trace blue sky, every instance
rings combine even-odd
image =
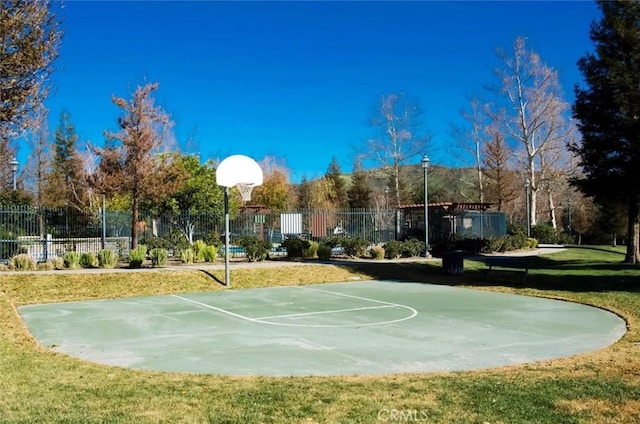
[[[450,152],[449,124],[460,121],[459,111],[467,105],[468,96],[484,92],[482,87],[493,82],[492,69],[497,66],[496,47],[509,47],[517,36],[526,36],[529,47],[537,51],[546,64],[558,70],[569,102],[572,98],[572,86],[582,80],[575,62],[593,47],[587,35],[591,21],[600,17],[595,3],[586,1],[494,2],[360,2],[178,2],[66,1],[61,10],[65,34],[54,76],[55,90],[48,100],[51,133],[56,129],[61,111],[68,110],[81,140],[102,145],[104,130],[115,130],[119,109],[111,103],[111,95],[129,98],[136,86],[158,81],[157,101],[173,118],[177,140],[183,147],[191,134],[197,143],[193,150],[204,159],[221,159],[232,154],[246,154],[259,160],[268,155],[284,160],[294,182],[323,175],[334,155],[345,173],[352,170],[355,147],[373,134],[367,122],[381,94],[400,91],[421,100],[425,128],[433,135],[427,152],[435,164],[454,165]]]

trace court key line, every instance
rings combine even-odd
[[[296,317],[300,317],[314,315],[327,314],[344,312],[348,312],[366,310],[378,309],[389,308],[394,307],[394,305],[386,305],[382,306],[377,306],[354,308],[322,311],[310,312],[289,314],[283,315],[278,315],[262,317],[254,318],[257,320],[263,320],[283,318]]]
[[[331,328],[360,327],[381,325],[405,321],[414,318],[419,313],[415,309],[405,305],[389,302],[336,292],[297,286],[293,286],[300,289],[313,291],[362,300],[381,304],[386,306],[354,308],[339,310],[310,312],[294,314],[282,315],[254,318],[249,317],[217,307],[177,295],[171,295],[172,297],[235,317],[251,322],[277,326],[312,328]],[[392,320],[364,323],[336,324],[303,324],[287,323],[268,321],[268,319],[273,319],[293,317],[355,311],[360,310],[382,309],[392,307],[407,309],[411,312],[408,316]]]

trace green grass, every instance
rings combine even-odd
[[[277,268],[232,269],[231,278],[236,289],[284,284],[306,284],[362,278],[385,278],[457,285],[578,301],[609,309],[623,316],[628,321],[629,331],[623,339],[607,349],[569,358],[490,370],[429,374],[399,374],[383,376],[309,377],[232,377],[137,371],[93,364],[48,351],[33,341],[17,312],[16,306],[32,303],[215,290],[221,290],[224,271],[202,272],[191,269],[119,273],[47,274],[0,274],[0,423],[30,422],[73,423],[147,423],[167,422],[202,423],[364,423],[387,422],[474,423],[640,423],[640,346],[636,345],[640,340],[640,268],[621,264],[623,250],[606,248],[578,248],[537,259],[523,288],[507,281],[485,282],[479,270],[483,265],[480,261],[465,260],[465,274],[456,277],[441,275],[439,263],[393,263],[386,261],[355,262],[329,266],[285,266]]]

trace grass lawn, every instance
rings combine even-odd
[[[629,330],[623,339],[607,349],[563,359],[490,370],[428,374],[394,374],[383,376],[307,377],[230,377],[137,371],[93,364],[48,351],[35,342],[17,313],[16,307],[32,303],[191,292],[224,288],[215,279],[224,279],[224,270],[206,273],[191,269],[118,273],[0,274],[0,423],[142,423],[146,422],[225,423],[364,423],[389,422],[471,423],[640,423],[640,267],[622,265],[622,249],[594,247],[573,249],[543,257],[537,257],[523,288],[509,283],[508,279],[485,284],[479,262],[466,260],[463,276],[442,276],[439,262],[402,262],[373,261],[311,266],[284,266],[276,268],[233,269],[231,277],[235,289],[278,285],[346,281],[354,278],[395,279],[454,285],[570,300],[598,306],[616,312],[627,321]]]

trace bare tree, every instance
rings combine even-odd
[[[49,92],[49,77],[53,68],[53,63],[58,55],[58,50],[61,39],[61,33],[56,15],[50,11],[51,2],[46,0],[2,0],[0,4],[0,176],[5,177],[9,175],[8,163],[10,158],[16,154],[17,146],[11,146],[10,142],[23,134],[27,128],[34,127],[38,120],[39,111]]]
[[[569,104],[563,99],[557,72],[543,63],[538,54],[526,48],[524,38],[520,37],[515,40],[511,54],[499,52],[503,67],[495,71],[501,86],[499,91],[504,109],[508,112],[503,122],[503,130],[509,141],[513,143],[524,173],[530,183],[529,200],[531,223],[535,226],[537,214],[536,206],[537,195],[541,187],[541,176],[544,172],[543,167],[551,164],[541,161],[542,152],[553,150],[564,141],[569,129],[565,117],[570,109]]]
[[[92,180],[93,184],[100,192],[119,194],[128,194],[131,199],[132,220],[131,225],[131,247],[136,247],[138,242],[139,212],[141,201],[148,199],[158,202],[168,194],[176,190],[181,183],[175,176],[179,174],[170,161],[171,155],[155,155],[162,150],[165,136],[170,133],[171,123],[169,117],[162,108],[154,104],[152,93],[158,88],[158,84],[149,84],[136,89],[131,100],[112,96],[112,102],[122,109],[122,115],[118,120],[120,132],[105,132],[107,143],[104,148],[92,147],[101,160]]]
[[[51,163],[51,153],[47,118],[48,112],[44,106],[34,118],[34,124],[33,128],[26,137],[26,141],[30,151],[29,159],[25,167],[25,179],[29,188],[34,194],[34,202],[36,206],[43,206],[45,202],[46,180],[46,176],[49,171]]]
[[[422,127],[421,117],[422,113],[417,100],[408,97],[401,93],[383,95],[371,120],[371,126],[375,128],[377,135],[366,141],[363,155],[365,159],[374,162],[385,172],[389,179],[390,192],[393,197],[392,206],[398,206],[410,197],[410,191],[406,186],[401,174],[401,166],[406,164],[414,158],[422,156],[426,151],[426,147],[429,137]]]
[[[476,191],[475,201],[484,202],[484,165],[483,151],[485,143],[487,120],[486,105],[481,103],[478,99],[470,99],[468,109],[462,110],[460,113],[465,122],[465,125],[451,124],[451,133],[455,140],[462,154],[460,156],[461,162],[473,167],[474,171],[475,179],[467,180],[463,178],[467,173],[462,172],[462,183],[468,186],[472,186]]]

